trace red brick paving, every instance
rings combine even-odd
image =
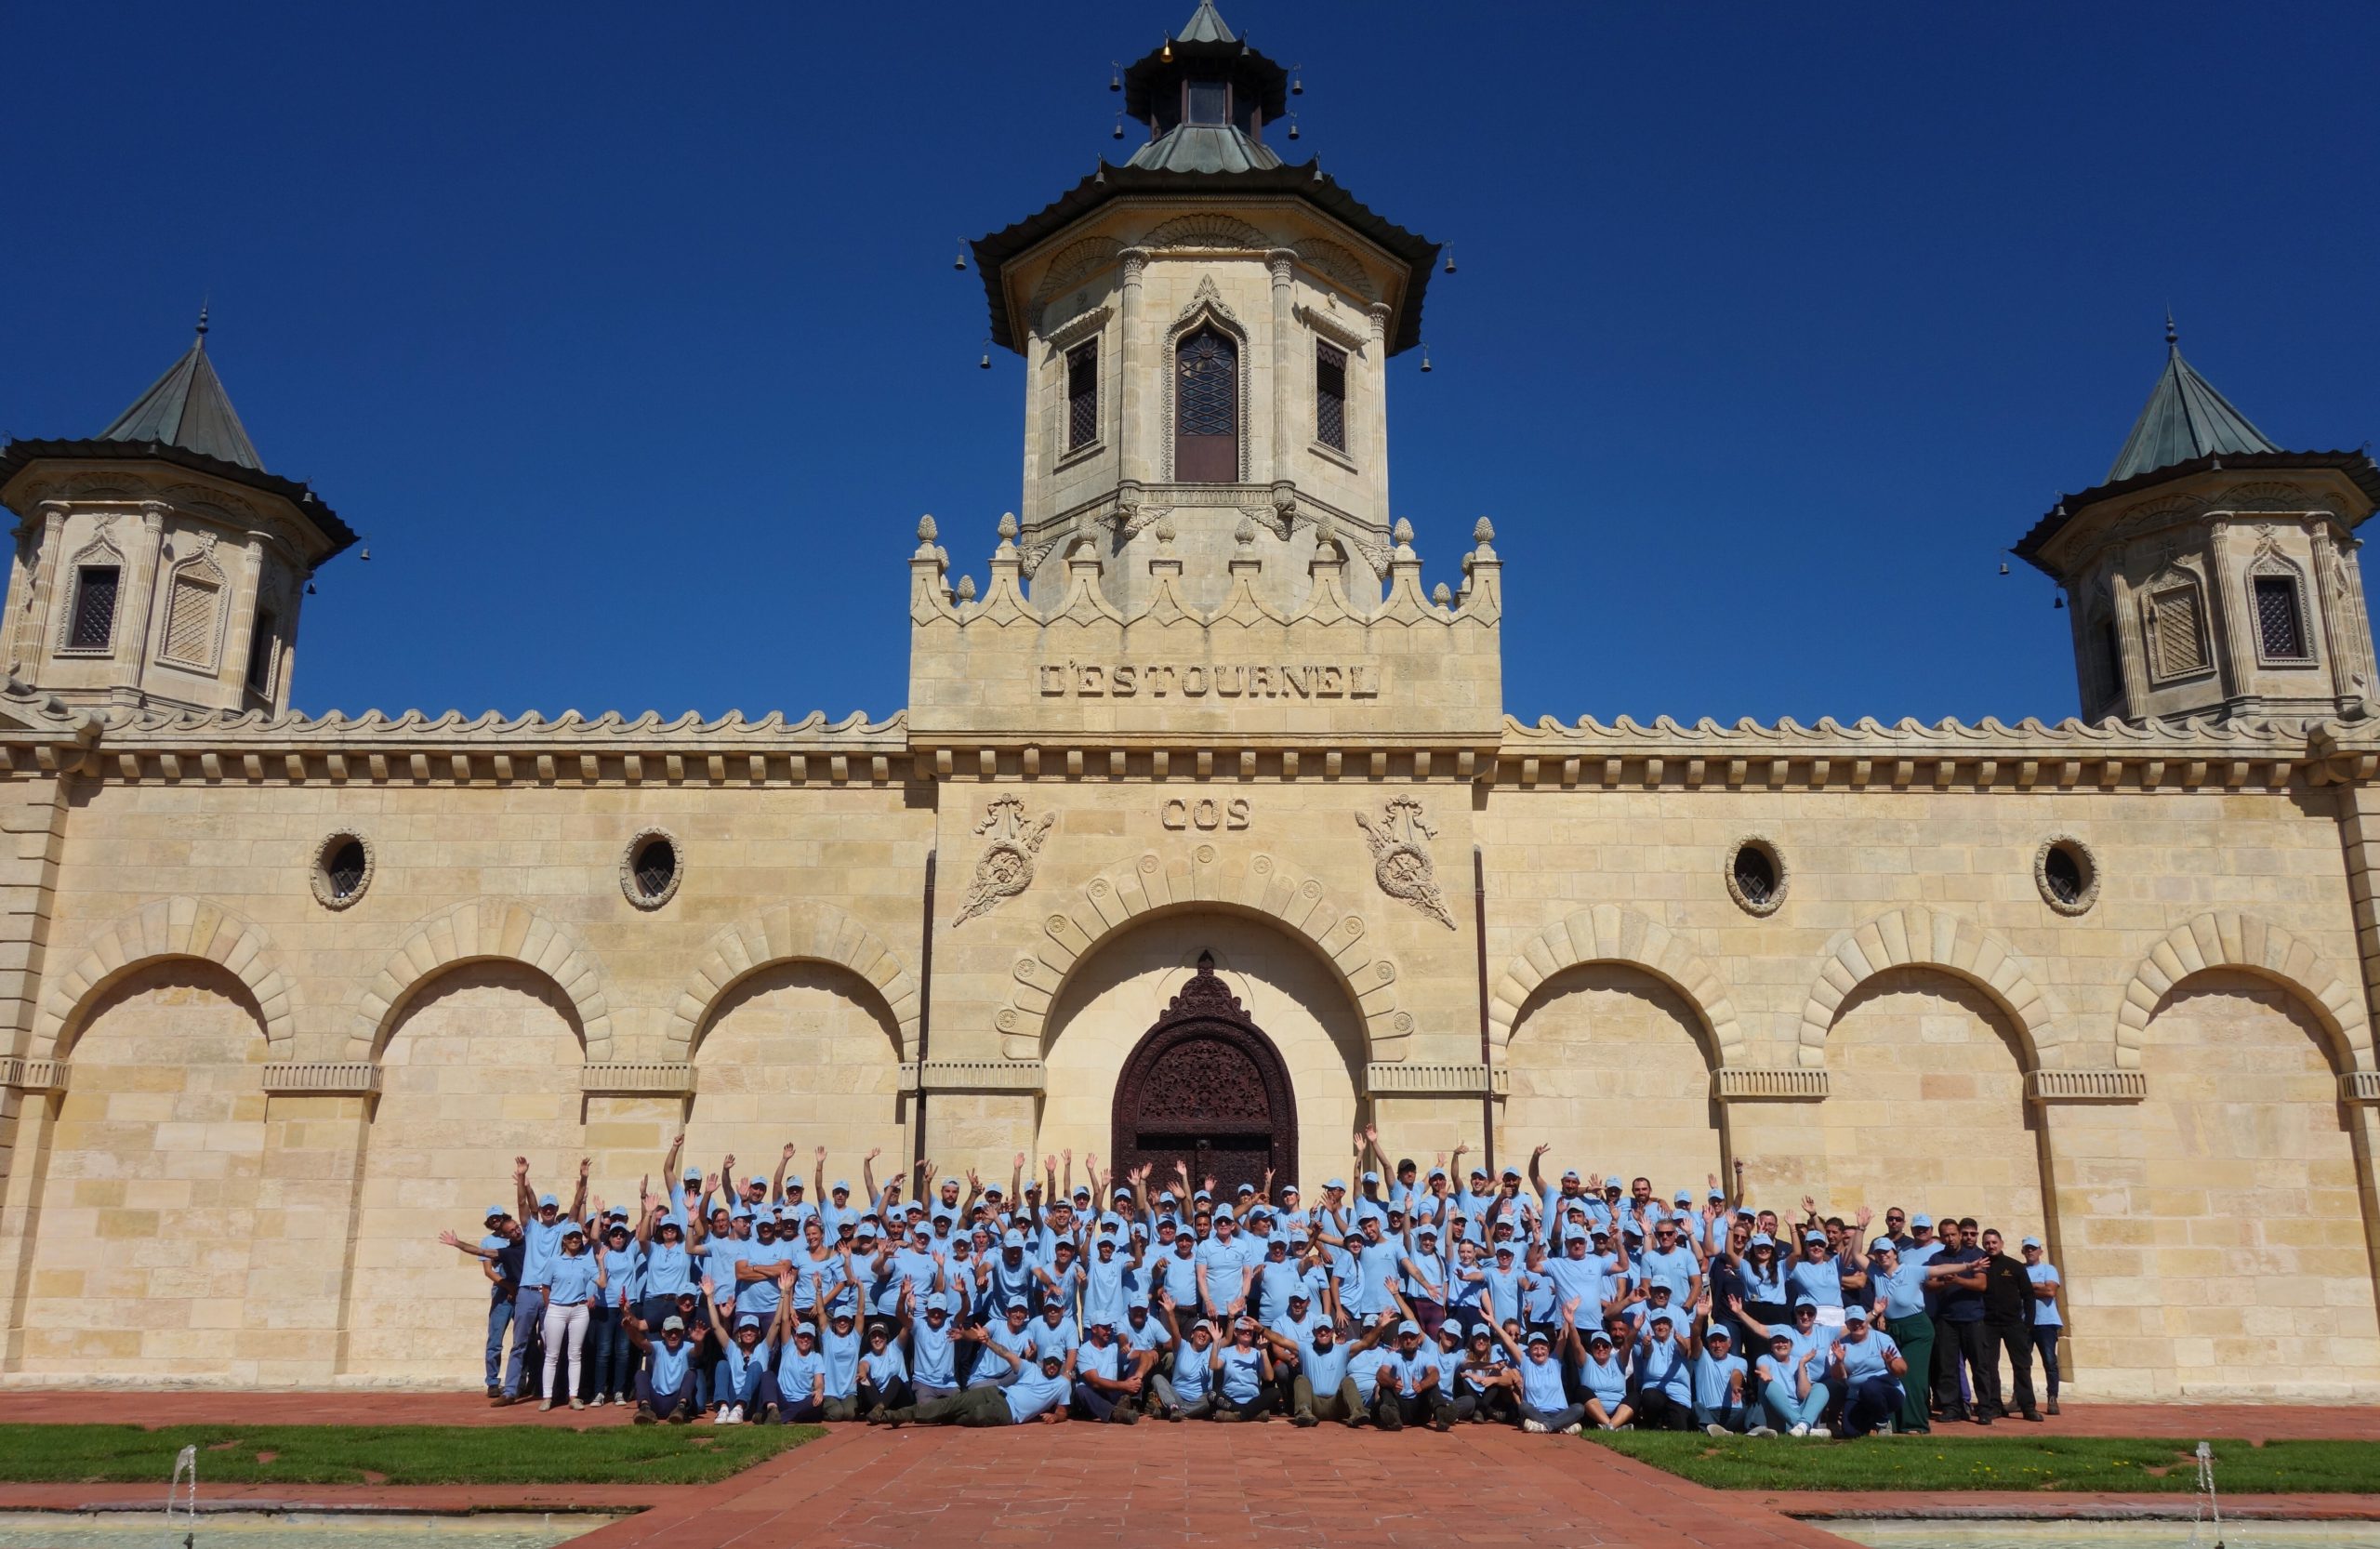
[[[906,1545],[1224,1546],[1268,1540],[1318,1547],[1527,1549],[1533,1545],[1841,1549],[1846,1542],[1797,1516],[1844,1511],[1906,1511],[1908,1498],[1818,1492],[1725,1492],[1707,1489],[1607,1451],[1501,1429],[1460,1428],[1450,1435],[1299,1431],[1278,1423],[1258,1426],[1032,1427],[1003,1430],[882,1432],[850,1426],[713,1487],[205,1487],[208,1503],[443,1511],[487,1505],[542,1510],[637,1509],[638,1515],[575,1542],[575,1549],[898,1549]],[[361,1423],[606,1425],[628,1423],[623,1410],[493,1409],[476,1396],[377,1392],[272,1394],[181,1390],[150,1393],[0,1392],[0,1423],[136,1418],[142,1423]],[[2309,1407],[2074,1405],[2059,1419],[2016,1434],[2380,1439],[2380,1410]],[[0,1511],[149,1503],[153,1487],[0,1486]],[[1957,1506],[2076,1510],[2134,1502],[2170,1510],[2188,1498],[1960,1493]],[[2380,1497],[2237,1498],[2242,1516],[2263,1506],[2309,1517],[2380,1516]],[[2003,1435],[2005,1431],[1946,1425],[1942,1435]]]

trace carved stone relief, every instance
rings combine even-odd
[[[1011,794],[995,799],[987,806],[985,817],[972,831],[988,840],[976,864],[969,890],[953,922],[954,928],[1024,893],[1034,880],[1036,857],[1056,815],[1049,813],[1037,820],[1026,818],[1022,799]]]
[[[1378,824],[1358,813],[1355,820],[1364,830],[1374,858],[1376,880],[1382,892],[1435,918],[1450,930],[1456,928],[1435,879],[1434,862],[1425,843],[1435,832],[1425,822],[1421,801],[1407,796],[1390,799]]]

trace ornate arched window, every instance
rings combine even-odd
[[[1236,483],[1239,477],[1239,393],[1237,344],[1230,336],[1210,323],[1182,338],[1175,348],[1175,478],[1184,483]]]

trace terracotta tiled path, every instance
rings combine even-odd
[[[446,1510],[495,1504],[535,1509],[635,1509],[639,1514],[575,1542],[574,1548],[899,1549],[907,1545],[1125,1545],[1143,1547],[1248,1544],[1488,1549],[1607,1544],[1669,1549],[1688,1545],[1842,1547],[1846,1542],[1791,1514],[1904,1507],[1908,1501],[1837,1494],[1711,1491],[1593,1447],[1507,1431],[1462,1427],[1448,1435],[1302,1431],[1278,1423],[1259,1426],[1033,1427],[989,1431],[836,1429],[830,1436],[714,1487],[472,1489],[271,1486],[207,1488],[208,1502]],[[135,1420],[142,1423],[619,1424],[628,1417],[616,1410],[537,1413],[455,1394],[0,1393],[0,1422]],[[2019,1433],[2270,1438],[2333,1436],[2380,1439],[2380,1410],[2359,1409],[2073,1405],[2061,1419]],[[0,1511],[153,1501],[154,1487],[0,1486]],[[2330,1497],[2289,1502],[2294,1515],[2380,1515],[2380,1500]],[[1960,1506],[2040,1507],[2044,1498],[1960,1496]],[[2120,1498],[2065,1499],[2061,1505],[2125,1504]]]

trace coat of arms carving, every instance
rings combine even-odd
[[[1375,879],[1387,895],[1407,902],[1451,929],[1456,928],[1435,879],[1434,862],[1424,841],[1435,837],[1435,830],[1426,824],[1419,800],[1400,796],[1388,801],[1378,824],[1359,813],[1355,818],[1365,832],[1375,860]]]
[[[962,906],[953,921],[953,927],[989,911],[1026,890],[1035,876],[1035,859],[1054,819],[1054,813],[1028,820],[1022,799],[1012,795],[1000,797],[988,803],[985,817],[972,831],[990,838],[975,867],[973,876]]]

